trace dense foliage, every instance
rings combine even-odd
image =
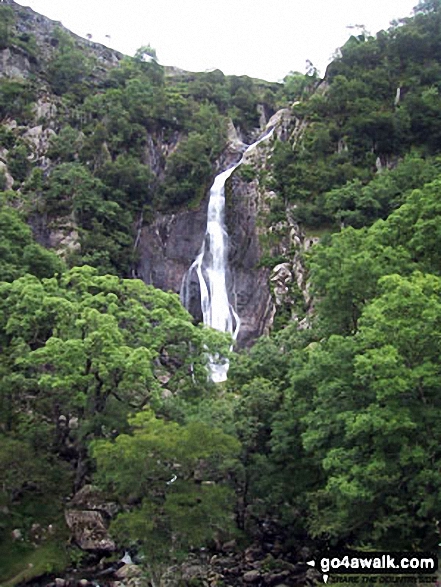
[[[425,0],[413,16],[372,37],[364,33],[347,41],[321,83],[315,71],[289,74],[282,87],[210,71],[204,74],[166,73],[149,46],[124,59],[104,76],[94,77],[97,63],[61,31],[57,31],[44,81],[57,106],[43,155],[21,125],[34,118],[38,86],[34,80],[0,80],[1,151],[14,182],[0,199],[0,532],[0,561],[9,577],[37,552],[50,568],[79,562],[83,554],[71,544],[68,561],[59,557],[67,538],[62,509],[77,490],[92,483],[100,487],[106,500],[117,505],[109,529],[119,548],[138,554],[152,582],[189,554],[234,537],[243,547],[252,539],[277,542],[282,552],[296,552],[301,547],[343,546],[371,550],[435,550],[441,541],[441,427],[437,411],[441,408],[441,252],[440,165],[441,1]],[[309,228],[329,232],[304,256],[315,305],[307,330],[290,321],[247,351],[232,356],[228,383],[216,386],[207,382],[205,363],[212,350],[228,356],[229,337],[195,325],[176,297],[129,278],[136,254],[136,233],[156,210],[173,210],[197,203],[205,191],[225,143],[228,116],[245,134],[258,124],[257,104],[290,107],[294,119],[283,140],[276,141],[265,186],[276,190],[265,222],[275,224],[289,215]],[[46,229],[66,228],[75,241],[61,257],[37,244],[27,221],[42,241]],[[0,46],[25,50],[26,41],[18,37],[11,8],[0,5],[4,17],[0,29]],[[55,524],[56,532],[33,548],[33,524]],[[11,530],[22,529],[23,541],[10,546]],[[254,180],[254,168],[243,168],[241,174]]]
[[[253,80],[247,77],[228,77],[219,71],[197,74],[170,72],[158,63],[155,52],[151,47],[142,47],[133,58],[125,57],[112,67],[103,67],[103,53],[90,50],[62,28],[54,28],[47,47],[31,32],[21,35],[20,7],[0,6],[2,21],[0,43],[21,60],[24,53],[31,62],[32,74],[23,78],[3,77],[0,81],[0,136],[6,151],[6,161],[16,189],[24,192],[28,214],[44,214],[48,228],[68,225],[77,227],[78,241],[65,257],[69,267],[84,263],[97,267],[103,274],[108,272],[130,276],[136,260],[136,236],[143,223],[148,222],[152,210],[172,210],[183,205],[198,205],[207,190],[214,173],[213,165],[225,148],[227,139],[227,122],[230,117],[245,136],[251,133],[259,123],[258,103],[273,113],[278,85]],[[42,123],[48,133],[43,146],[26,134],[26,125],[36,128]],[[51,105],[41,119],[36,117],[39,111],[37,100]]]
[[[265,389],[265,400],[272,403],[270,412],[260,411],[257,422],[261,423],[259,445],[250,445],[247,454],[250,499],[261,515],[272,519],[276,510],[280,533],[298,544],[310,537],[319,545],[391,550],[436,549],[440,542],[439,473],[440,466],[438,413],[441,394],[439,353],[440,287],[439,239],[441,182],[436,102],[441,81],[439,55],[440,2],[432,1],[420,3],[413,18],[397,22],[388,32],[382,31],[375,37],[352,37],[329,67],[325,81],[311,94],[299,75],[288,77],[286,90],[295,102],[291,108],[296,119],[290,140],[275,144],[271,184],[279,197],[272,200],[271,222],[286,219],[286,208],[294,218],[319,232],[324,226],[330,233],[305,256],[311,286],[316,302],[310,330],[300,333],[293,324],[256,344],[249,355],[238,358],[228,385],[245,399],[249,387]],[[249,422],[254,422],[254,412],[248,411]]]
[[[279,144],[274,155],[274,188],[288,202],[297,204],[296,215],[299,221],[313,226],[340,221],[356,226],[368,223],[385,216],[390,210],[381,198],[381,194],[360,193],[362,187],[373,179],[378,169],[394,166],[401,157],[412,151],[426,158],[440,152],[439,131],[440,39],[438,33],[441,16],[438,2],[420,2],[413,18],[400,20],[387,31],[381,31],[374,37],[364,33],[350,38],[327,69],[325,81],[316,84],[316,90],[309,99],[298,100],[308,92],[295,75],[287,79],[287,91],[297,99],[292,108],[293,114],[298,118],[297,128],[288,142]],[[297,88],[297,95],[293,94],[292,88]],[[338,192],[342,194],[336,202]],[[344,186],[345,192],[338,190]]]

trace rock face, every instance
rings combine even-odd
[[[270,284],[271,269],[260,265],[263,254],[260,237],[266,231],[277,233],[277,245],[267,252],[273,255],[286,255],[293,248],[299,251],[304,250],[302,234],[298,226],[288,218],[280,227],[268,227],[260,221],[268,212],[268,200],[276,195],[265,191],[258,179],[259,171],[265,168],[271,149],[271,142],[263,142],[247,156],[244,165],[254,169],[254,179],[246,181],[241,175],[239,166],[226,185],[226,203],[225,218],[229,239],[229,278],[232,302],[241,320],[241,326],[237,341],[237,347],[248,347],[260,336],[268,333],[272,325],[277,305],[294,302],[283,294],[288,282],[296,282],[305,297],[305,304],[309,306],[310,301],[307,297],[304,269],[300,253],[296,253],[289,268],[286,263],[281,274],[279,267],[274,270]],[[138,246],[139,262],[136,273],[143,281],[161,289],[180,293],[184,276],[200,250],[206,230],[208,198],[208,193],[197,209],[186,209],[173,214],[156,214],[152,222],[141,230]],[[220,165],[222,171],[237,162],[246,147],[231,124],[229,128],[229,144]],[[281,140],[287,137],[291,117],[290,110],[284,109],[277,112],[267,124],[267,128],[275,127],[274,134]],[[202,321],[200,302],[199,285],[195,276],[190,285],[190,299],[189,310],[197,321]]]
[[[102,514],[96,511],[80,510],[70,510],[65,512],[65,519],[75,541],[81,549],[88,551],[112,551],[116,550],[116,545],[108,536]]]
[[[259,240],[259,233],[257,222],[260,206],[261,196],[257,179],[247,183],[236,176],[232,178],[231,201],[227,208],[226,220],[230,239],[229,264],[231,268],[234,298],[238,314],[241,320],[241,327],[238,338],[238,346],[249,346],[258,337],[268,332],[271,325],[274,311],[269,284],[269,270],[259,266],[262,252]]]
[[[273,307],[268,280],[269,269],[258,267],[261,255],[257,222],[261,198],[260,189],[258,181],[246,182],[235,173],[227,185],[226,194],[226,223],[229,236],[229,263],[232,300],[241,321],[241,326],[237,342],[239,347],[249,346],[259,336],[267,332],[271,324],[273,313]],[[141,230],[138,249],[140,259],[136,274],[147,283],[164,290],[180,293],[183,277],[198,254],[203,241],[206,229],[208,198],[208,193],[197,209],[180,211],[174,214],[157,214],[152,222]],[[240,158],[241,141],[230,128],[231,142],[221,169],[226,169]],[[197,321],[202,321],[200,306],[199,286],[196,282],[191,284],[191,301],[189,310]],[[258,152],[265,152],[269,146],[263,144]],[[261,155],[262,163],[266,159]]]
[[[230,298],[241,320],[241,326],[237,341],[237,347],[249,347],[257,337],[268,333],[273,321],[275,310],[288,278],[284,276],[273,299],[270,281],[270,267],[260,266],[264,254],[274,255],[274,250],[262,250],[261,234],[269,228],[261,218],[266,212],[268,195],[259,181],[259,172],[264,169],[271,151],[268,143],[264,142],[248,155],[244,165],[254,172],[254,179],[248,180],[241,175],[241,167],[233,173],[226,187],[226,223],[229,236],[229,268]],[[55,33],[60,24],[10,0],[2,0],[14,10],[16,18],[14,35],[35,40],[36,48],[34,58],[17,44],[0,51],[0,77],[28,79],[39,78],[42,85],[34,106],[34,120],[31,127],[19,127],[15,120],[7,120],[3,123],[26,144],[31,154],[30,160],[48,174],[53,164],[47,154],[51,139],[59,132],[58,116],[63,106],[57,96],[51,95],[44,81],[44,71],[56,51],[58,41]],[[134,248],[138,253],[139,261],[132,275],[165,291],[180,293],[183,278],[200,250],[206,231],[208,192],[198,207],[165,214],[157,212],[147,225],[142,225],[141,217],[134,227]],[[29,220],[38,243],[55,250],[65,258],[79,249],[79,231],[73,216],[51,218],[35,213]],[[167,136],[159,129],[147,133],[143,162],[150,167],[157,180],[161,183],[168,158],[178,146],[183,138],[178,130]],[[91,79],[97,83],[122,59],[121,54],[89,40],[83,39],[69,32],[76,46],[96,60]],[[246,147],[240,135],[231,122],[228,129],[228,144],[217,165],[219,172],[238,162]],[[261,126],[274,127],[274,135],[283,141],[289,137],[291,125],[291,111],[287,109],[280,110],[269,119],[264,108],[259,106]],[[200,305],[199,284],[195,282],[192,286],[192,301],[189,309],[197,321],[202,321]],[[5,175],[5,188],[11,188],[14,180],[8,169],[7,149],[1,149],[0,154],[0,171]],[[304,129],[297,124],[294,130],[300,137]],[[103,157],[110,157],[106,144],[103,144]],[[173,68],[166,68],[166,73],[173,73]],[[298,275],[291,278],[300,281]]]
[[[111,502],[106,502],[103,498],[100,491],[97,487],[90,485],[86,485],[79,491],[75,495],[69,503],[69,508],[65,512],[65,518],[73,539],[81,549],[88,551],[112,551],[116,550],[116,546],[113,540],[108,536],[106,524],[106,520],[116,514],[118,510],[118,506]]]
[[[60,22],[54,21],[35,12],[29,7],[19,5],[12,0],[2,0],[3,4],[9,5],[17,16],[17,33],[22,36],[30,36],[35,39],[38,50],[38,57],[32,57],[18,46],[4,49],[0,51],[0,77],[29,78],[32,74],[39,73],[41,69],[51,59],[56,43],[53,37],[55,30],[59,28],[63,29],[74,39],[77,46],[84,48],[97,59],[97,66],[92,73],[92,77],[98,79],[105,75],[108,68],[116,65],[123,56],[121,53],[97,43],[84,39],[65,29]]]

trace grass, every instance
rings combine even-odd
[[[47,542],[36,548],[20,545],[6,546],[0,549],[0,569],[3,569],[2,574],[3,575],[1,587],[14,587],[21,583],[48,573],[55,573],[63,571],[69,563],[69,560],[65,549],[60,541],[55,538],[51,541]]]
[[[63,571],[70,562],[65,546],[67,537],[67,530],[59,504],[55,501],[47,502],[43,496],[26,496],[19,505],[12,509],[11,513],[0,517],[0,587],[13,587],[24,582],[48,573],[57,573]],[[29,540],[12,540],[11,533],[14,528],[19,528],[26,538],[32,523],[37,523],[46,529],[52,523],[54,530],[53,534],[48,533],[38,546],[32,545]]]

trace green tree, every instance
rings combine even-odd
[[[109,193],[108,197],[117,202],[124,208],[128,208],[138,213],[145,206],[152,203],[153,196],[154,178],[151,169],[147,165],[143,165],[136,157],[129,155],[118,155],[114,161],[106,163],[99,171],[99,176],[106,185]]]
[[[30,153],[28,145],[20,142],[11,149],[8,154],[8,167],[11,174],[17,182],[22,183],[27,177],[31,168],[31,164],[29,160]]]
[[[323,488],[311,494],[312,512],[310,527],[314,534],[333,536],[339,540],[350,540],[352,544],[402,548],[432,548],[439,542],[437,494],[440,488],[436,471],[440,460],[439,445],[439,426],[436,415],[439,401],[439,370],[437,329],[441,314],[440,296],[441,284],[438,277],[416,273],[410,279],[394,275],[385,277],[380,281],[381,293],[365,310],[361,319],[359,332],[355,340],[336,340],[337,345],[328,346],[328,364],[342,370],[341,344],[352,346],[351,356],[345,358],[346,370],[339,372],[329,370],[316,386],[313,409],[304,419],[307,429],[303,435],[305,450],[321,461],[326,478]]]
[[[0,8],[0,49],[4,49],[8,47],[10,43],[13,32],[13,26],[15,23],[15,19],[14,12],[10,6],[1,5]]]
[[[330,240],[325,241],[314,249],[309,264],[314,292],[318,299],[318,317],[328,333],[352,334],[357,331],[359,318],[365,305],[376,296],[378,278],[391,272],[408,272],[412,266],[410,255],[404,247],[395,242],[382,243],[377,237],[375,224],[372,230],[347,228],[338,234],[334,234]]]
[[[169,158],[166,169],[166,174],[162,189],[163,196],[166,206],[172,206],[181,205],[186,202],[191,201],[199,201],[206,192],[212,173],[212,169],[209,157],[207,151],[207,143],[204,135],[196,132],[191,132],[185,140],[181,142],[180,146]]]
[[[62,272],[64,265],[57,255],[34,242],[30,227],[22,220],[18,212],[5,204],[0,201],[0,281],[11,281],[25,274],[30,273],[40,278],[49,277]]]
[[[59,133],[51,138],[49,148],[47,152],[47,156],[60,162],[72,162],[77,159],[81,150],[84,138],[78,130],[73,128],[68,124],[61,129]]]
[[[168,389],[175,390],[188,386],[204,389],[207,379],[205,350],[219,344],[219,352],[227,351],[229,340],[208,329],[194,327],[177,296],[159,291],[136,280],[122,280],[113,276],[99,276],[96,270],[86,266],[71,270],[61,277],[41,281],[30,275],[0,286],[0,343],[6,351],[1,361],[4,415],[10,428],[16,426],[24,403],[30,402],[33,414],[49,419],[53,446],[63,452],[68,438],[60,423],[60,416],[78,418],[78,427],[70,435],[71,449],[70,460],[76,471],[76,486],[81,482],[87,469],[85,448],[92,437],[105,435],[108,430],[121,428],[129,408],[137,410],[148,404],[159,406],[161,402],[161,377],[167,375]]]
[[[55,30],[53,37],[57,43],[56,49],[48,67],[47,73],[52,87],[56,94],[61,95],[68,93],[77,93],[84,94],[85,89],[84,84],[92,70],[90,59],[87,58],[84,52],[76,47],[71,35],[59,28]]]
[[[147,566],[152,579],[159,584],[161,574],[170,562],[178,560],[190,549],[208,544],[216,538],[225,538],[234,531],[234,493],[223,481],[228,472],[236,466],[240,446],[237,440],[208,425],[194,422],[184,426],[158,418],[149,410],[137,414],[131,421],[132,433],[118,436],[115,441],[99,440],[92,444],[91,451],[97,462],[97,478],[103,487],[118,497],[124,503],[138,504],[116,518],[111,528],[122,545],[129,546],[136,543],[147,555]]]
[[[394,210],[404,203],[412,190],[421,187],[439,176],[439,161],[435,159],[424,159],[415,155],[409,155],[395,168],[391,170],[384,170],[365,186],[360,180],[349,181],[345,186],[333,190],[325,194],[325,210],[333,215],[339,223],[356,227],[367,226],[379,218],[385,218]]]

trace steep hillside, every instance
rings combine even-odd
[[[0,4],[0,114],[1,118],[0,277],[0,567],[5,585],[126,585],[295,586],[321,578],[304,563],[330,547],[396,551],[437,550],[440,542],[441,438],[440,336],[441,312],[440,234],[441,0],[428,0],[419,4],[414,15],[371,37],[364,30],[347,41],[321,81],[315,72],[289,74],[282,85],[214,72],[196,74],[160,67],[150,46],[130,58],[76,37],[53,22],[10,1]],[[275,131],[233,174],[227,185],[226,221],[230,237],[229,256],[235,304],[243,323],[240,344],[252,348],[229,354],[230,337],[200,325],[196,302],[189,315],[176,297],[183,275],[199,250],[206,228],[207,191],[216,173],[239,159],[244,147],[266,127]],[[217,354],[230,359],[229,381],[216,385],[207,380],[206,360]]]
[[[192,74],[161,66],[149,56],[149,48],[141,48],[135,58],[124,58],[118,53],[74,36],[51,21],[11,2],[1,6],[4,24],[1,113],[2,119],[4,187],[15,191],[7,197],[15,200],[33,227],[38,242],[61,253],[69,267],[85,263],[96,267],[103,273],[113,272],[123,276],[141,276],[145,281],[163,289],[178,292],[184,274],[199,250],[203,238],[208,188],[217,168],[237,160],[244,147],[242,141],[254,136],[274,111],[278,86],[245,77],[226,77],[220,71]],[[266,270],[258,269],[260,250],[255,227],[255,214],[249,212],[256,195],[235,202],[234,217],[243,219],[242,235],[236,244],[241,258],[232,259],[232,269],[240,311],[245,315],[240,341],[247,343],[266,331],[271,321],[271,305]],[[250,299],[246,291],[259,291],[262,287],[267,290],[265,302]],[[253,275],[244,276],[244,268]]]

